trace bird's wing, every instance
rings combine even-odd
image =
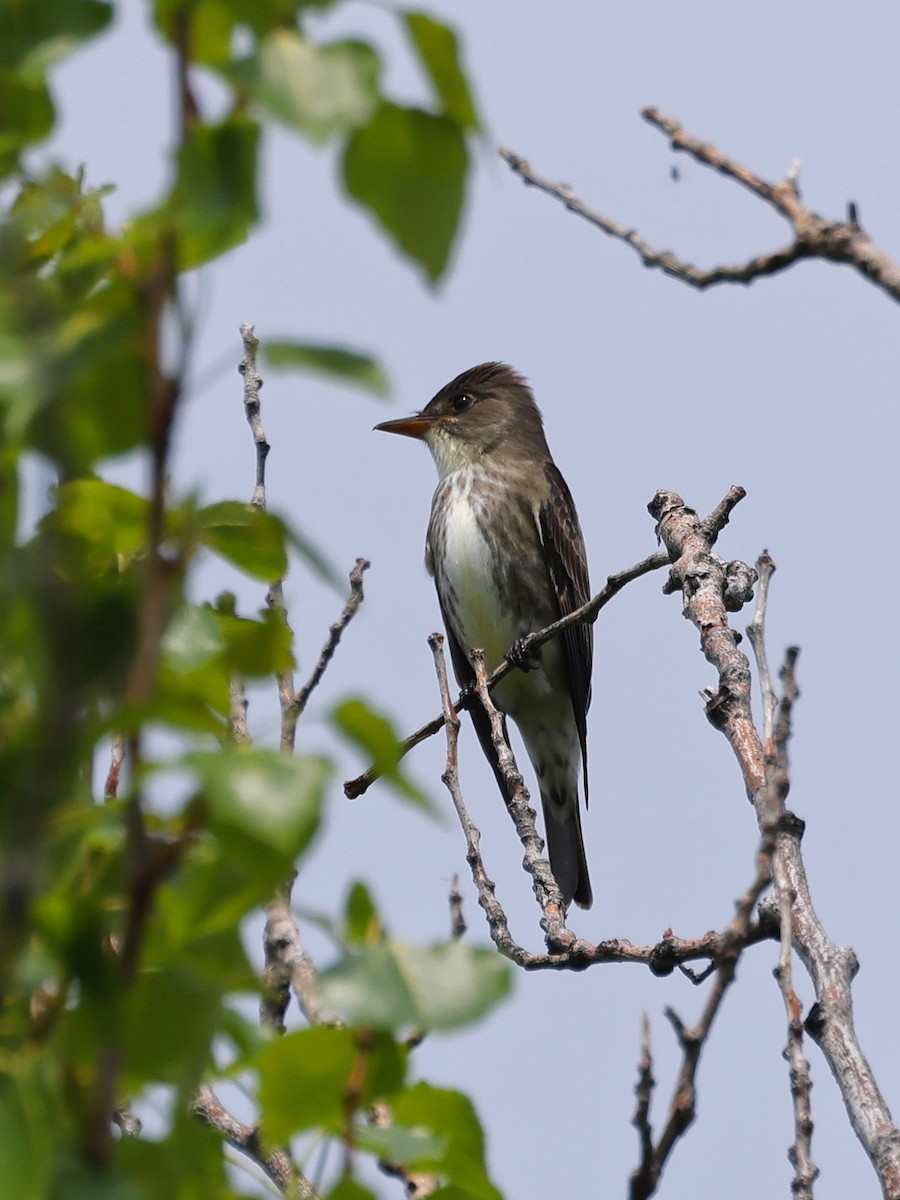
[[[507,789],[492,738],[490,720],[476,697],[472,702],[469,711],[483,752],[495,775],[502,795],[507,800]],[[465,652],[456,637],[446,611],[438,595],[452,662],[457,681],[460,687],[464,689],[474,685],[475,679],[474,670]],[[505,716],[501,715],[504,739],[508,743],[509,739]]]
[[[563,477],[551,461],[544,465],[549,494],[538,512],[538,523],[545,560],[558,603],[561,617],[569,614],[590,600],[590,587],[585,547],[573,500]],[[581,746],[584,774],[585,802],[587,797],[586,717],[591,698],[591,679],[593,652],[593,628],[591,624],[579,623],[565,630],[562,639],[569,675],[573,708]]]

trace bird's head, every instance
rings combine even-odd
[[[521,450],[532,464],[541,453],[547,454],[541,416],[526,380],[505,363],[488,362],[463,372],[439,391],[421,412],[411,417],[380,423],[375,429],[421,439],[428,445],[442,477],[462,467],[474,465],[499,452],[505,461],[516,458]]]

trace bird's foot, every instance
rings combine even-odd
[[[504,657],[515,667],[526,672],[539,668],[541,661],[540,650],[529,650],[526,637],[519,637]]]

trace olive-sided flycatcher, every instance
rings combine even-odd
[[[441,478],[433,498],[426,543],[426,567],[434,577],[456,675],[461,686],[468,686],[475,676],[467,652],[483,647],[487,671],[495,669],[522,636],[548,625],[587,602],[590,594],[586,554],[577,514],[569,489],[550,455],[539,410],[524,379],[507,365],[487,362],[465,372],[441,389],[417,416],[378,424],[377,429],[422,439],[430,450]],[[591,697],[592,625],[580,623],[543,646],[526,671],[512,671],[491,692],[497,707],[516,722],[538,778],[551,867],[566,903],[589,909],[592,897],[581,832],[578,789],[581,774],[587,801],[586,717]],[[477,704],[471,711],[480,743],[506,796],[487,717]]]

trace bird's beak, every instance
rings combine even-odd
[[[398,419],[377,424],[373,430],[394,433],[422,440],[433,424],[433,418],[417,415]]]

